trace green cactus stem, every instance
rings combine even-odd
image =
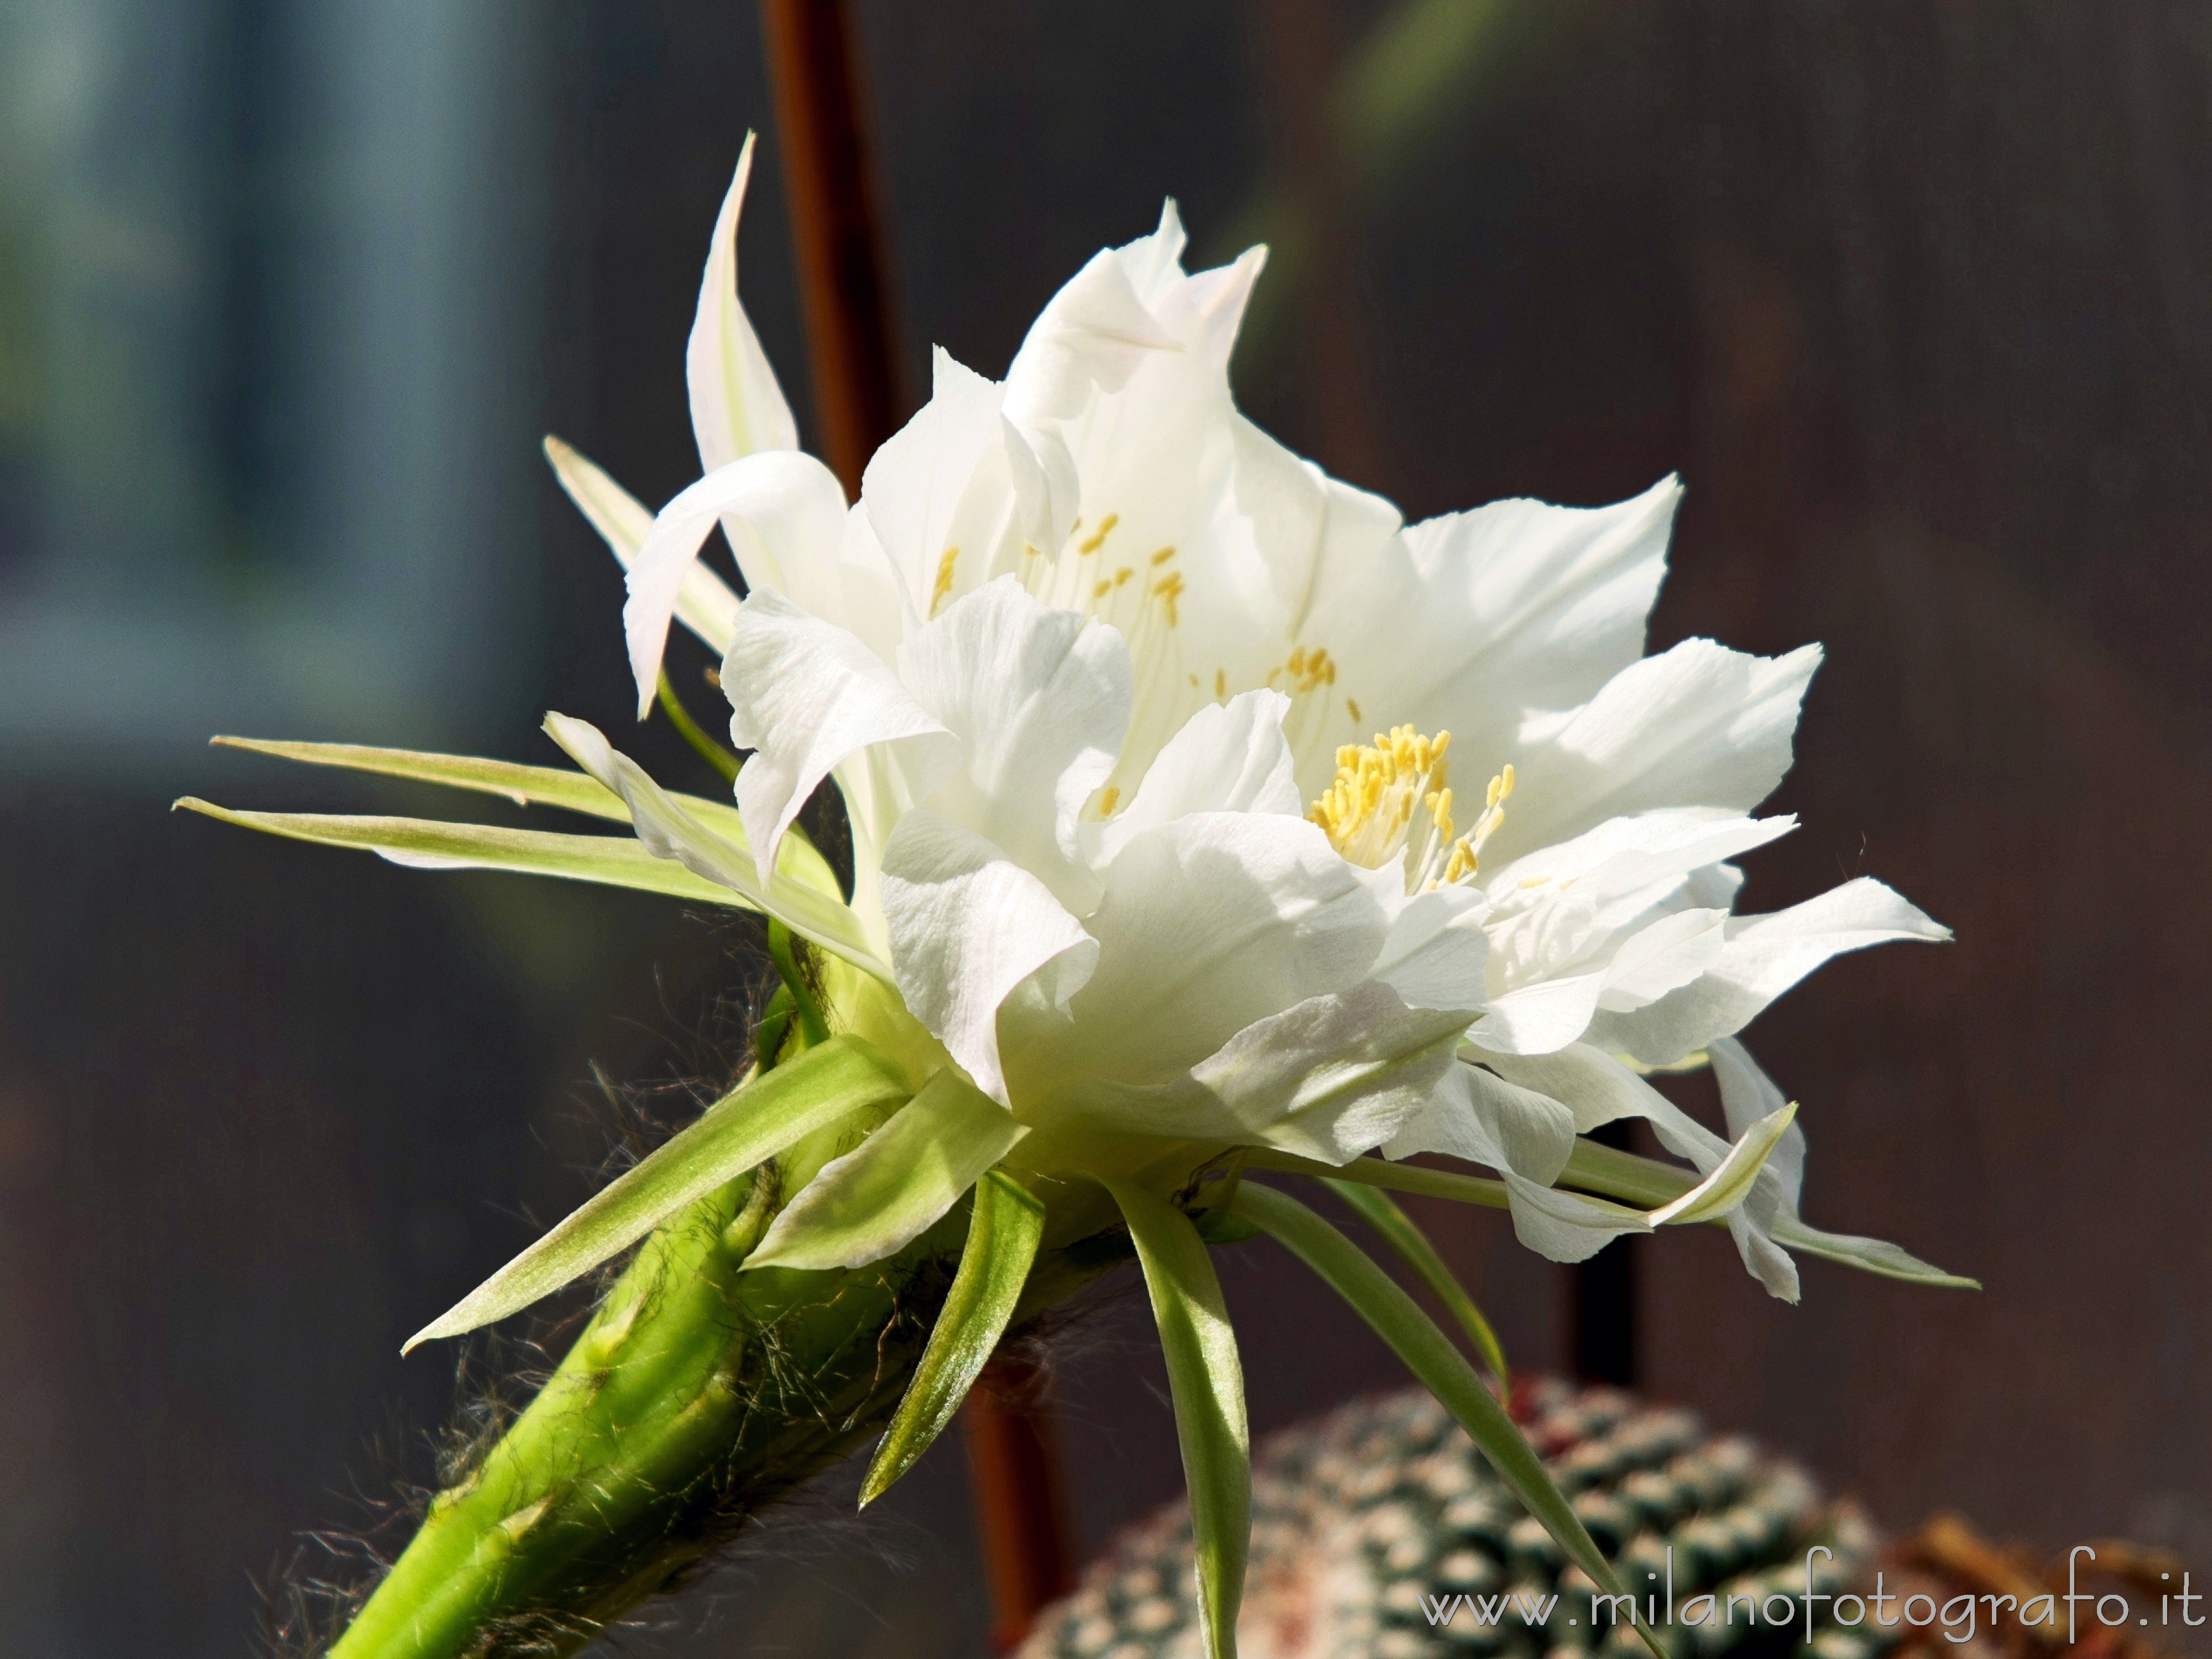
[[[573,1654],[647,1597],[674,1586],[750,1515],[880,1434],[899,1401],[951,1277],[965,1221],[959,1211],[895,1259],[854,1272],[739,1271],[775,1211],[779,1184],[772,1164],[702,1200],[648,1238],[534,1401],[463,1481],[435,1497],[416,1536],[330,1652],[330,1659],[487,1659]],[[1078,1290],[1120,1255],[1110,1243],[1042,1258],[1017,1317],[1025,1318]]]

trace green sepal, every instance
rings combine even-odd
[[[1274,1237],[1338,1292],[1398,1354],[1413,1374],[1455,1417],[1516,1494],[1577,1565],[1610,1595],[1626,1595],[1612,1568],[1520,1431],[1462,1354],[1394,1279],[1326,1220],[1285,1194],[1246,1182],[1231,1200],[1231,1208]],[[1658,1659],[1668,1659],[1639,1612],[1634,1614],[1637,1628]]]
[[[1777,1245],[1880,1276],[1937,1288],[1981,1290],[1980,1280],[1950,1273],[1886,1241],[1826,1232],[1787,1217],[1776,1218],[1770,1233]],[[1584,1139],[1577,1139],[1558,1184],[1657,1206],[1677,1200],[1697,1185],[1695,1174],[1671,1164]]]
[[[476,757],[362,745],[216,736],[210,743],[293,761],[500,796],[520,805],[543,805],[623,823],[629,822],[630,811],[620,797],[583,772]],[[796,825],[785,835],[777,859],[778,871],[831,897],[842,896],[836,874]],[[744,835],[739,814],[732,802],[672,792],[671,797],[719,835],[744,845]]]
[[[1427,1237],[1402,1209],[1379,1189],[1352,1182],[1328,1178],[1323,1183],[1383,1239],[1445,1307],[1465,1332],[1496,1378],[1501,1391],[1510,1389],[1510,1372],[1504,1351],[1490,1323],[1436,1251]]]
[[[657,699],[673,728],[695,751],[727,782],[734,784],[742,765],[738,757],[700,726],[681,700],[665,667],[658,678]]]
[[[1498,1209],[1510,1208],[1509,1190],[1503,1182],[1444,1171],[1366,1156],[1337,1165],[1268,1149],[1255,1149],[1246,1153],[1246,1167],[1305,1175],[1333,1182],[1342,1182],[1451,1200]]]
[[[676,1212],[785,1150],[808,1133],[857,1110],[895,1102],[908,1093],[905,1080],[884,1056],[865,1042],[848,1034],[816,1047],[735,1090],[690,1125],[572,1212],[456,1305],[407,1340],[403,1353],[428,1340],[459,1334],[516,1312],[615,1255]]]
[[[1166,1200],[1142,1187],[1110,1180],[1103,1182],[1122,1211],[1142,1267],[1165,1358],[1192,1516],[1200,1605],[1210,1659],[1233,1659],[1250,1531],[1249,1437],[1241,1367],[1235,1340],[1208,1250],[1188,1217]]]
[[[758,907],[728,887],[698,876],[681,865],[655,857],[639,842],[627,836],[576,835],[394,817],[242,811],[185,796],[173,805],[244,828],[319,845],[370,851],[409,868],[445,870],[483,869],[577,880],[745,909]]]
[[[957,1069],[945,1066],[931,1078],[914,1097],[848,1152],[825,1164],[804,1187],[796,1188],[747,1266],[814,1270],[861,1267],[902,1249],[952,1211],[963,1196],[1028,1133],[1005,1108],[975,1087]]]
[[[781,984],[764,1006],[756,1024],[754,1040],[757,1066],[763,1073],[771,1069],[780,1061],[792,1025],[796,1017],[796,1006],[787,985]]]
[[[914,1376],[869,1468],[859,1497],[862,1508],[882,1495],[919,1459],[953,1417],[1001,1340],[1027,1281],[1043,1233],[1044,1207],[1029,1190],[1004,1171],[988,1170],[975,1186],[967,1237],[957,1271]]]
[[[800,1027],[805,1047],[818,1046],[830,1034],[826,1019],[798,959],[791,928],[779,919],[771,917],[767,923],[767,941],[769,952]]]

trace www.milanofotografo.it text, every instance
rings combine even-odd
[[[2077,1588],[2081,1562],[2096,1562],[2095,1550],[2086,1544],[2069,1552],[2067,1589],[2021,1599],[2013,1595],[1959,1593],[1942,1601],[1923,1592],[1903,1595],[1887,1589],[1885,1575],[1878,1571],[1872,1591],[1834,1594],[1815,1590],[1814,1556],[1833,1558],[1826,1546],[1815,1546],[1807,1553],[1804,1590],[1766,1595],[1701,1591],[1676,1602],[1672,1547],[1667,1551],[1666,1571],[1643,1595],[1590,1594],[1588,1624],[1595,1631],[1632,1623],[1639,1613],[1648,1625],[1803,1626],[1808,1641],[1822,1613],[1837,1625],[1853,1629],[1870,1621],[1883,1629],[1940,1627],[1944,1639],[1960,1645],[1972,1639],[1978,1624],[2008,1614],[2021,1625],[2057,1632],[2063,1625],[2069,1645],[2088,1620],[2105,1627],[2166,1626],[2204,1626],[2209,1615],[2191,1609],[2207,1597],[2191,1588],[2191,1573],[2185,1570],[2160,1594],[2155,1619],[2119,1593],[2094,1594]],[[1464,1594],[1421,1596],[1422,1612],[1431,1626],[1446,1626],[1462,1616],[1474,1625],[1496,1626],[1515,1619],[1529,1627],[1550,1625],[1561,1597],[1509,1591],[1494,1596]],[[1571,1613],[1565,1622],[1573,1627],[1583,1622]]]

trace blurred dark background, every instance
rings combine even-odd
[[[1772,908],[1860,871],[1888,879],[1958,931],[1957,945],[1844,959],[1784,1000],[1751,1035],[1811,1127],[1810,1218],[1894,1238],[1990,1288],[1943,1296],[1808,1263],[1802,1307],[1769,1302],[1713,1233],[1632,1249],[1642,1384],[1797,1451],[1896,1525],[1948,1505],[2044,1548],[2125,1532],[2212,1571],[2212,1232],[2204,1223],[2212,969],[2212,9],[2174,3],[1485,3],[1483,0],[858,6],[911,386],[932,341],[998,374],[1038,306],[1093,248],[1145,232],[1171,191],[1209,262],[1262,239],[1276,249],[1237,367],[1243,404],[1291,444],[1422,515],[1512,493],[1601,502],[1679,468],[1691,484],[1654,644],[1707,631],[1746,649],[1828,645],[1784,794],[1807,827],[1754,861],[1750,902]],[[681,362],[708,232],[745,128],[772,124],[756,18],[745,3],[0,0],[0,1590],[14,1651],[52,1659],[234,1654],[249,1640],[264,1570],[386,1486],[452,1401],[451,1358],[397,1345],[589,1188],[592,1073],[646,1086],[706,1073],[752,964],[745,933],[647,899],[487,875],[427,876],[169,816],[168,799],[420,811],[434,802],[201,748],[213,730],[442,746],[544,761],[543,708],[620,720],[619,573],[538,461],[538,435],[557,430],[654,502],[695,477]],[[861,1531],[823,1500],[803,1535],[729,1577],[718,1619],[629,1645],[641,1654],[975,1654],[987,1622],[957,1450],[948,1444]],[[1079,1330],[1062,1369],[1062,1428],[1089,1545],[1180,1488],[1167,1407],[1143,1322],[1123,1300]],[[1227,1267],[1261,1430],[1395,1379],[1379,1346],[1255,1245]],[[1423,1212],[1524,1365],[1571,1364],[1572,1285],[1487,1212]],[[772,152],[746,216],[745,301],[807,427],[799,309]],[[657,721],[633,746],[665,776],[687,765]]]

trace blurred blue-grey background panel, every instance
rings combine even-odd
[[[538,403],[544,278],[556,179],[548,174],[544,29],[526,9],[386,3],[305,9],[251,0],[91,0],[70,6],[11,4],[4,15],[6,180],[0,187],[7,345],[0,403],[6,544],[0,683],[8,770],[92,782],[144,775],[214,729],[291,730],[483,744],[522,710],[544,647],[533,457],[511,441]]]
[[[1811,1133],[1810,1219],[1896,1239],[1990,1286],[1953,1299],[1808,1266],[1799,1309],[1764,1299],[1717,1234],[1633,1246],[1643,1385],[1791,1449],[1899,1526],[1949,1505],[2044,1549],[2130,1532],[2212,1576],[2212,1231],[2203,1225],[2212,934],[2212,12],[2190,0],[2098,8],[1578,0],[858,0],[909,391],[924,387],[931,343],[996,375],[1049,292],[1096,247],[1145,233],[1173,194],[1203,260],[1273,247],[1235,372],[1243,404],[1295,447],[1423,516],[1507,495],[1616,500],[1679,468],[1690,485],[1653,643],[1703,633],[1760,652],[1826,641],[1792,779],[1773,805],[1805,825],[1751,864],[1754,908],[1875,873],[1958,929],[1955,946],[1838,962],[1751,1033]],[[455,811],[452,799],[204,747],[215,731],[441,747],[547,762],[545,708],[594,719],[665,779],[712,787],[662,721],[631,726],[616,565],[552,485],[537,445],[558,432],[655,505],[696,476],[681,368],[706,239],[746,129],[764,135],[739,257],[746,303],[807,432],[811,407],[769,98],[751,6],[720,0],[0,1],[0,1649],[64,1659],[238,1653],[283,1563],[343,1571],[313,1529],[348,1527],[431,1464],[427,1439],[459,1399],[451,1352],[398,1359],[398,1343],[584,1194],[617,1137],[599,1079],[667,1115],[728,1075],[761,970],[749,925],[597,890],[485,874],[428,875],[169,814],[180,793],[251,807]],[[951,1442],[856,1528],[840,1492],[636,1653],[951,1656],[980,1651],[988,1620]],[[1088,1546],[1179,1489],[1172,1432],[1142,1319],[1106,1306],[1065,1338],[1061,1425]],[[1388,1359],[1257,1245],[1225,1260],[1261,1432],[1392,1380]],[[1570,1283],[1488,1215],[1422,1212],[1525,1365],[1568,1362]],[[706,653],[683,639],[671,670],[704,715]]]

